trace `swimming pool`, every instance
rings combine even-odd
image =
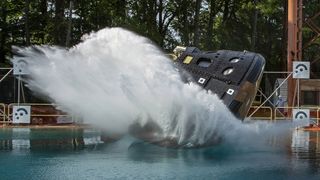
[[[0,179],[127,179],[252,179],[320,179],[320,133],[314,132],[297,131],[292,128],[287,128],[281,133],[267,137],[265,142],[242,144],[222,143],[210,148],[187,149],[172,149],[160,147],[143,142],[130,136],[126,136],[119,140],[112,143],[104,143],[101,139],[99,131],[94,129],[59,129],[1,128],[0,133]],[[279,126],[291,127],[290,122],[281,122]]]

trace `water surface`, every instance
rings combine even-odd
[[[100,131],[89,129],[84,130],[64,129],[38,129],[16,128],[14,129],[0,129],[0,160],[1,164],[0,173],[0,179],[118,179],[243,179],[320,179],[320,133],[314,132],[297,131],[292,128],[283,128],[283,132],[271,135],[266,135],[266,142],[257,142],[235,145],[230,142],[224,142],[212,147],[192,149],[173,149],[160,147],[143,142],[130,136],[126,136],[115,142],[106,143],[101,140]],[[277,126],[291,127],[291,122],[282,122]]]

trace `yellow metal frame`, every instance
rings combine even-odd
[[[273,115],[274,113],[274,120],[283,120],[287,118],[287,116],[282,117],[284,116],[278,118],[277,116],[277,112],[279,111],[282,112],[278,109],[282,109],[289,110],[287,109],[292,109],[295,107],[275,107],[274,110]]]
[[[270,111],[270,116],[261,116],[263,117],[258,116],[254,116],[258,111],[254,113],[254,114],[253,113],[251,117],[253,118],[266,119],[272,120],[273,115],[273,111],[271,107],[267,106],[260,106],[262,107],[256,106],[251,106],[250,109],[252,108],[255,109],[259,108],[260,109],[266,109]]]
[[[0,107],[1,111],[2,109],[2,113],[0,110],[0,117],[1,115],[3,119],[1,120],[3,121],[0,121],[1,122],[5,122],[6,120],[6,111],[5,104],[2,104],[1,102]]]
[[[18,104],[16,103],[12,103],[7,106],[7,109],[5,104],[0,103],[0,107],[3,111],[3,113],[0,112],[0,117],[4,118],[2,119],[4,120],[0,121],[2,123],[11,123],[12,121],[12,114],[13,116],[12,110],[13,106],[19,105],[22,106],[45,106],[54,107],[55,105],[56,104],[52,104],[32,103],[22,103]],[[261,106],[263,107],[255,106],[251,106],[250,108],[256,109],[257,108],[265,109],[269,110],[270,114],[270,116],[254,116],[254,113],[252,117],[253,118],[275,120],[282,120],[287,118],[285,117],[278,117],[277,114],[277,110],[282,109],[284,109],[288,111],[290,109],[297,108],[299,107],[275,107],[274,110],[271,107],[267,106]],[[73,115],[63,114],[31,114],[31,117],[71,117],[74,122],[74,118]],[[303,107],[303,108],[312,110],[316,111],[316,118],[318,125],[320,122],[320,108],[318,107]]]
[[[320,108],[318,108],[317,111],[317,125],[319,125],[320,117]]]

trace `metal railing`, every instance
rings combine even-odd
[[[0,123],[12,123],[13,112],[13,106],[31,106],[31,119],[36,118],[51,118],[49,117],[55,118],[64,117],[71,118],[71,122],[75,122],[75,119],[73,115],[70,115],[60,111],[55,108],[55,104],[30,103],[12,103],[7,106],[7,108],[5,104],[0,103]],[[267,120],[275,120],[288,119],[286,118],[291,116],[287,114],[290,112],[295,108],[299,108],[297,107],[275,107],[274,109],[269,106],[253,106],[249,108],[252,113],[253,110],[252,118],[254,119]],[[320,122],[320,107],[302,107],[302,109],[308,109],[313,113],[313,117],[315,118],[309,118],[315,120],[318,125]],[[259,108],[259,111],[256,111],[257,108]],[[315,113],[317,114],[314,116],[314,112]]]
[[[251,118],[255,119],[268,120],[272,120],[273,118],[273,111],[271,107],[267,106],[260,106],[262,107],[256,106],[252,106],[251,105],[249,113],[252,109],[254,113],[251,116]],[[258,108],[260,109],[256,111],[257,108]],[[250,112],[249,114],[251,114]],[[262,117],[261,115],[262,113]]]
[[[320,117],[320,108],[318,108],[317,111],[317,125],[319,125]]]
[[[0,107],[0,122],[5,122],[6,120],[6,111],[5,104],[2,104],[1,102]]]
[[[292,109],[295,107],[275,107],[274,110],[273,115],[274,113],[274,120],[282,120],[287,119],[288,113],[288,109]]]
[[[293,119],[295,118],[290,116],[292,115],[287,113],[293,112],[291,111],[294,109],[309,109],[310,111],[310,119],[312,120],[316,120],[318,122],[320,117],[319,114],[320,108],[318,107],[275,107],[274,110],[273,115],[274,113],[274,120],[284,120],[289,118],[287,117],[292,117],[289,119]],[[313,113],[315,112],[317,113],[315,117],[313,116],[312,115],[312,111]]]

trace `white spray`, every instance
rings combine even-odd
[[[33,48],[19,48],[19,53],[24,55],[23,59],[27,61],[30,77],[26,81],[30,89],[51,99],[54,103],[59,104],[59,108],[69,113],[75,113],[88,123],[103,127],[112,132],[125,132],[132,123],[138,120],[142,124],[151,119],[161,127],[165,136],[177,137],[179,143],[190,143],[203,144],[215,135],[227,137],[227,133],[244,126],[228,110],[215,94],[203,90],[194,83],[183,83],[180,78],[179,73],[170,60],[155,46],[147,39],[131,32],[120,28],[107,28],[86,36],[83,42],[68,50],[56,47],[40,46]],[[189,126],[193,126],[193,132],[189,132]],[[172,121],[174,118],[176,122],[173,127]]]

